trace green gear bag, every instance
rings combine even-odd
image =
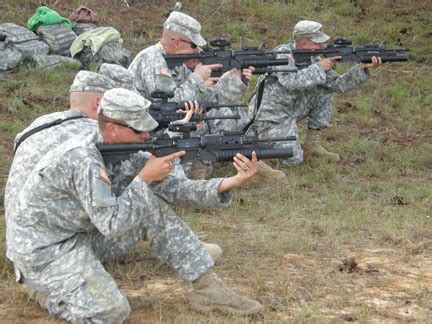
[[[63,23],[67,25],[68,27],[72,28],[72,24],[70,20],[61,16],[55,11],[46,6],[42,6],[37,9],[35,14],[28,19],[27,26],[29,30],[35,31],[41,25],[49,25]]]

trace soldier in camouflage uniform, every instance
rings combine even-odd
[[[288,57],[290,61],[288,68],[292,68],[294,72],[278,72],[261,78],[258,83],[254,94],[249,104],[249,112],[255,112],[256,116],[254,127],[260,136],[298,136],[297,127],[298,122],[308,117],[308,130],[304,146],[305,154],[316,154],[337,162],[340,158],[338,154],[327,152],[319,143],[317,138],[320,130],[328,127],[331,120],[331,110],[334,92],[344,93],[358,87],[369,79],[368,68],[376,68],[382,61],[374,56],[372,64],[358,64],[350,69],[344,75],[339,75],[334,71],[335,63],[339,57],[318,59],[314,58],[315,62],[302,70],[297,68],[293,57],[289,54],[280,54],[280,57]],[[322,25],[316,21],[304,20],[296,24],[293,35],[296,43],[280,45],[274,51],[291,51],[295,49],[323,49],[329,38],[322,30]],[[293,147],[295,157],[282,161],[287,164],[300,164],[303,160],[303,152],[297,139],[294,143],[280,142],[276,145]],[[260,106],[257,107],[258,90],[261,82],[265,82],[262,93]]]
[[[143,50],[135,57],[128,70],[134,73],[136,89],[146,98],[150,100],[152,91],[174,92],[173,101],[189,100],[216,101],[221,104],[226,103],[240,103],[243,95],[247,89],[247,85],[242,82],[240,71],[232,70],[222,77],[215,84],[214,79],[210,77],[212,70],[222,66],[218,64],[208,65],[197,64],[198,62],[192,60],[170,71],[163,56],[163,54],[188,54],[197,53],[206,43],[205,39],[200,35],[201,25],[194,19],[186,14],[175,11],[170,14],[165,23],[162,37],[159,43]],[[250,78],[251,73],[250,69],[245,69],[245,77]],[[228,111],[220,110],[219,114],[233,114],[229,108]]]
[[[243,95],[247,89],[247,85],[242,82],[241,75],[247,80],[251,78],[253,68],[238,70],[232,70],[226,73],[217,81],[210,77],[213,70],[222,66],[218,64],[204,65],[194,60],[189,61],[169,71],[163,54],[188,54],[197,53],[200,47],[206,45],[206,41],[201,35],[201,25],[193,18],[183,13],[173,11],[165,22],[162,37],[159,43],[143,50],[135,57],[129,68],[135,76],[135,85],[137,89],[145,98],[150,99],[153,91],[175,92],[172,101],[189,100],[211,101],[221,104],[241,103]],[[212,132],[221,132],[225,130],[242,130],[250,120],[244,109],[240,108],[223,108],[210,111],[207,116],[232,115],[236,113],[240,115],[241,120],[215,120],[208,123]],[[285,178],[285,174],[281,171],[273,170],[263,162],[259,161],[258,174],[272,180]],[[193,178],[204,179],[208,171],[202,164],[194,163],[193,169],[190,173]],[[208,127],[201,134],[208,132]]]
[[[258,302],[241,297],[229,288],[211,271],[213,261],[198,239],[169,206],[167,202],[195,208],[227,206],[231,201],[231,189],[239,187],[250,179],[256,171],[256,156],[251,160],[239,155],[235,158],[234,165],[238,173],[233,177],[206,181],[192,181],[186,178],[182,170],[175,161],[186,152],[178,152],[162,158],[156,158],[142,152],[120,166],[117,172],[123,175],[115,185],[123,190],[117,198],[112,192],[111,183],[106,166],[95,144],[98,134],[94,133],[84,140],[80,138],[73,138],[58,146],[43,157],[32,171],[18,196],[15,208],[9,215],[7,238],[7,255],[23,275],[24,282],[38,293],[46,296],[39,302],[51,313],[72,322],[122,322],[128,315],[130,309],[126,298],[113,279],[105,270],[101,263],[126,251],[140,239],[148,240],[155,254],[173,268],[184,281],[193,283],[189,301],[193,309],[204,312],[216,309],[233,314],[253,314],[261,311],[262,307]],[[136,94],[124,89],[112,89],[104,95],[98,120],[102,137],[106,143],[139,142],[149,137],[149,131],[155,128],[157,124],[148,114],[149,102]]]
[[[97,124],[95,120],[97,116],[97,111],[101,97],[105,91],[114,88],[115,84],[109,79],[96,73],[87,71],[80,71],[76,76],[70,89],[70,109],[66,111],[53,113],[39,117],[29,126],[16,136],[15,141],[15,152],[14,159],[11,166],[5,190],[5,202],[6,220],[10,211],[14,208],[14,204],[19,193],[22,189],[31,171],[43,156],[60,144],[68,140],[73,137],[82,138],[86,137],[97,129]]]

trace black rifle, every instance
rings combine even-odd
[[[161,111],[150,110],[149,113],[159,124],[157,131],[161,128],[167,128],[171,123],[184,118],[186,114],[182,113],[165,113]],[[208,116],[201,114],[193,114],[189,122],[196,122],[213,120],[226,119],[238,119],[242,118],[238,115],[218,116]]]
[[[185,104],[189,101],[172,102],[168,102],[169,99],[174,97],[174,93],[172,92],[155,91],[151,93],[151,97],[154,99],[150,107],[150,111],[159,111],[162,113],[176,113],[180,109],[185,109]],[[198,103],[204,110],[204,112],[214,109],[225,107],[233,108],[236,107],[245,107],[248,105],[242,104],[217,104],[210,102],[204,102],[198,101]]]
[[[166,156],[175,152],[184,150],[187,153],[181,158],[183,163],[196,160],[211,163],[221,161],[231,161],[238,152],[251,159],[252,151],[255,151],[258,159],[288,158],[293,156],[292,148],[273,148],[272,143],[278,141],[291,141],[296,139],[293,136],[281,138],[266,138],[248,137],[237,132],[233,132],[222,135],[208,135],[201,137],[196,137],[154,138],[142,143],[120,144],[108,144],[98,143],[97,146],[103,157],[106,162],[115,164],[119,161],[128,160],[131,154],[141,151],[148,151],[159,157]]]
[[[201,53],[187,54],[164,55],[168,68],[172,69],[183,64],[186,61],[193,59],[198,59],[203,65],[218,64],[222,64],[222,68],[213,70],[212,76],[217,77],[221,76],[222,74],[235,68],[238,69],[248,68],[250,65],[256,68],[253,74],[263,74],[271,71],[268,67],[273,66],[287,65],[290,61],[286,58],[277,58],[277,53],[266,52],[262,47],[245,47],[239,50],[226,49],[227,46],[230,46],[231,42],[226,39],[217,39],[210,42],[211,47],[205,48]]]
[[[185,103],[188,101],[174,102],[168,102],[169,99],[174,97],[174,93],[170,92],[154,91],[151,95],[154,100],[149,109],[150,114],[159,124],[159,128],[167,128],[170,123],[184,118],[185,113],[177,113],[177,110],[185,108]],[[206,116],[202,114],[193,114],[190,121],[195,122],[222,119],[240,119],[240,115],[216,116]],[[214,109],[225,107],[244,107],[247,105],[241,104],[220,104],[222,105],[206,102],[197,102],[204,110],[204,112]]]
[[[275,53],[289,53],[293,55],[297,66],[307,66],[313,63],[311,58],[319,56],[327,58],[329,57],[342,56],[338,61],[343,62],[372,63],[372,56],[380,57],[383,63],[390,62],[401,62],[408,61],[409,57],[407,53],[410,49],[400,48],[389,49],[375,45],[367,45],[359,47],[351,47],[352,41],[345,38],[336,38],[332,44],[323,49],[296,49],[291,52],[283,51]]]

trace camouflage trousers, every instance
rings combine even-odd
[[[50,313],[72,322],[107,323],[120,323],[128,316],[130,309],[127,298],[111,276],[103,267],[102,262],[107,261],[126,252],[140,240],[144,239],[148,240],[152,249],[156,256],[173,268],[184,281],[191,282],[210,270],[213,266],[213,261],[197,237],[172,209],[161,200],[159,213],[155,213],[148,215],[143,213],[143,221],[140,225],[117,237],[110,239],[106,238],[97,231],[90,233],[76,233],[79,237],[78,242],[72,250],[68,251],[61,257],[43,266],[33,267],[23,264],[15,263],[23,275],[25,284],[36,291],[47,295],[48,297],[44,306]]]
[[[248,124],[249,120],[250,120],[247,111],[242,107],[231,107],[233,108],[225,107],[220,108],[211,110],[205,115],[209,117],[220,116],[239,116],[239,119],[224,119],[208,120],[205,132],[212,134],[221,134],[225,131],[242,131],[244,127]]]
[[[281,163],[285,165],[297,165],[303,163],[303,151],[301,148],[298,136],[297,127],[296,122],[292,119],[289,118],[282,121],[282,123],[266,122],[258,122],[254,125],[257,135],[262,138],[269,137],[276,138],[274,137],[296,136],[296,141],[278,141],[274,143],[274,148],[282,147],[287,148],[292,148],[293,152],[293,157],[286,159],[280,159]],[[247,134],[252,135],[249,131]]]
[[[297,97],[294,103],[292,111],[292,116],[290,116],[298,122],[308,118],[308,129],[320,129],[327,128],[331,121],[332,103],[333,105],[333,92],[326,88],[322,87],[317,87],[303,92],[302,94]]]

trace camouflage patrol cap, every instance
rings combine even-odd
[[[88,71],[82,71],[78,72],[70,88],[70,92],[92,92],[103,93],[108,90],[115,88],[115,84],[112,80],[107,77],[94,72]]]
[[[325,43],[331,38],[322,31],[322,24],[316,21],[308,20],[302,20],[295,25],[293,35],[295,39],[300,39],[305,38],[309,39],[313,42],[318,43]]]
[[[134,76],[132,72],[126,69],[122,66],[115,64],[103,63],[99,70],[99,74],[103,75],[111,79],[115,83],[116,87],[121,88],[127,89],[132,91],[137,92],[137,91],[134,85]]]
[[[205,40],[200,34],[201,30],[201,26],[199,22],[190,16],[180,12],[173,11],[170,15],[165,22],[164,27],[166,29],[180,34],[189,37],[192,42],[201,47],[206,45],[207,42]]]
[[[151,102],[134,92],[121,88],[115,88],[106,92],[103,96],[100,105],[100,110],[104,116],[114,119],[124,121],[126,124],[139,131],[150,131],[156,128],[158,124],[151,116],[149,113],[149,109]]]

